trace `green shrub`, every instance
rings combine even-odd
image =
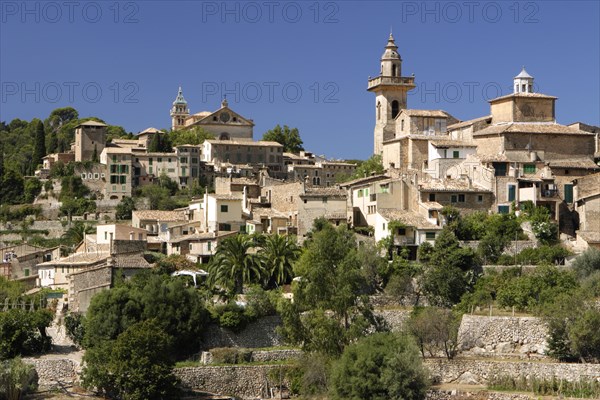
[[[64,320],[65,328],[66,332],[69,337],[76,345],[81,346],[85,333],[84,318],[83,314],[77,313],[70,313],[65,316]]]
[[[23,362],[20,357],[0,362],[0,399],[11,400],[20,400],[25,394],[33,392],[38,388],[38,376],[34,366]]]
[[[226,347],[224,348],[217,348],[211,349],[211,352],[213,363],[220,364],[239,364],[251,362],[252,351],[242,348],[230,348]]]

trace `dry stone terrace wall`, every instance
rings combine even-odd
[[[71,359],[47,359],[23,358],[23,361],[34,366],[38,375],[38,379],[39,390],[51,390],[67,386],[67,387],[79,382],[79,374],[81,370],[79,363]]]
[[[516,354],[525,355],[530,354],[541,355],[545,354],[547,347],[546,339],[547,335],[547,329],[541,318],[531,317],[493,317],[464,315],[459,330],[459,351],[463,353],[480,355],[491,354],[495,355],[508,354]]]
[[[533,378],[550,380],[554,378],[572,382],[583,380],[600,380],[600,364],[578,364],[547,362],[515,361],[492,361],[461,358],[450,360],[440,358],[438,359],[425,359],[424,364],[429,369],[433,382],[438,383],[448,383],[482,385],[486,384],[491,377],[508,376],[516,379],[523,378],[529,379]]]
[[[285,366],[271,365],[262,365],[260,366],[203,367],[193,367],[179,368],[175,369],[175,374],[181,381],[182,386],[189,389],[200,390],[206,392],[233,396],[244,399],[270,398],[271,389],[278,389],[280,382],[273,379],[269,376],[279,376],[278,371]],[[284,377],[281,384],[287,387],[289,384]]]
[[[205,332],[202,339],[202,348],[206,350],[219,347],[234,347],[253,348],[272,347],[282,345],[281,339],[276,332],[276,327],[281,324],[281,319],[277,316],[269,316],[250,323],[245,329],[238,333],[211,324]]]

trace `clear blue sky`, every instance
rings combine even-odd
[[[375,1],[255,1],[232,2],[212,1],[43,1],[0,1],[0,120],[44,118],[56,107],[73,106],[84,116],[94,115],[134,133],[149,127],[170,128],[169,109],[181,83],[192,113],[218,109],[224,93],[232,109],[255,121],[255,140],[278,123],[299,128],[307,149],[336,158],[366,158],[371,155],[374,118],[374,95],[366,91],[368,77],[378,74],[379,61],[391,27],[403,60],[402,75],[415,74],[418,88],[409,98],[409,108],[444,109],[463,121],[489,113],[487,98],[507,93],[522,64],[535,79],[537,91],[556,96],[558,123],[584,122],[600,126],[600,9],[598,1],[469,2]]]

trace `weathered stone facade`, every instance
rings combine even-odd
[[[277,316],[268,316],[260,319],[249,324],[245,329],[238,333],[236,333],[216,325],[210,325],[203,336],[202,341],[202,349],[208,349],[222,347],[232,347],[255,348],[272,347],[282,345],[281,339],[276,332],[276,327],[280,325],[282,320]]]

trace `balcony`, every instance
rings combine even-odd
[[[541,197],[544,198],[553,198],[558,197],[559,194],[557,189],[549,189],[543,190],[542,188],[541,193]]]
[[[394,245],[399,246],[413,245],[416,243],[415,242],[414,238],[410,237],[400,236],[395,236],[394,239]]]
[[[368,84],[368,89],[372,88],[379,85],[402,85],[411,87],[415,87],[414,82],[414,77],[401,77],[383,76],[379,76],[374,78],[369,79]]]

